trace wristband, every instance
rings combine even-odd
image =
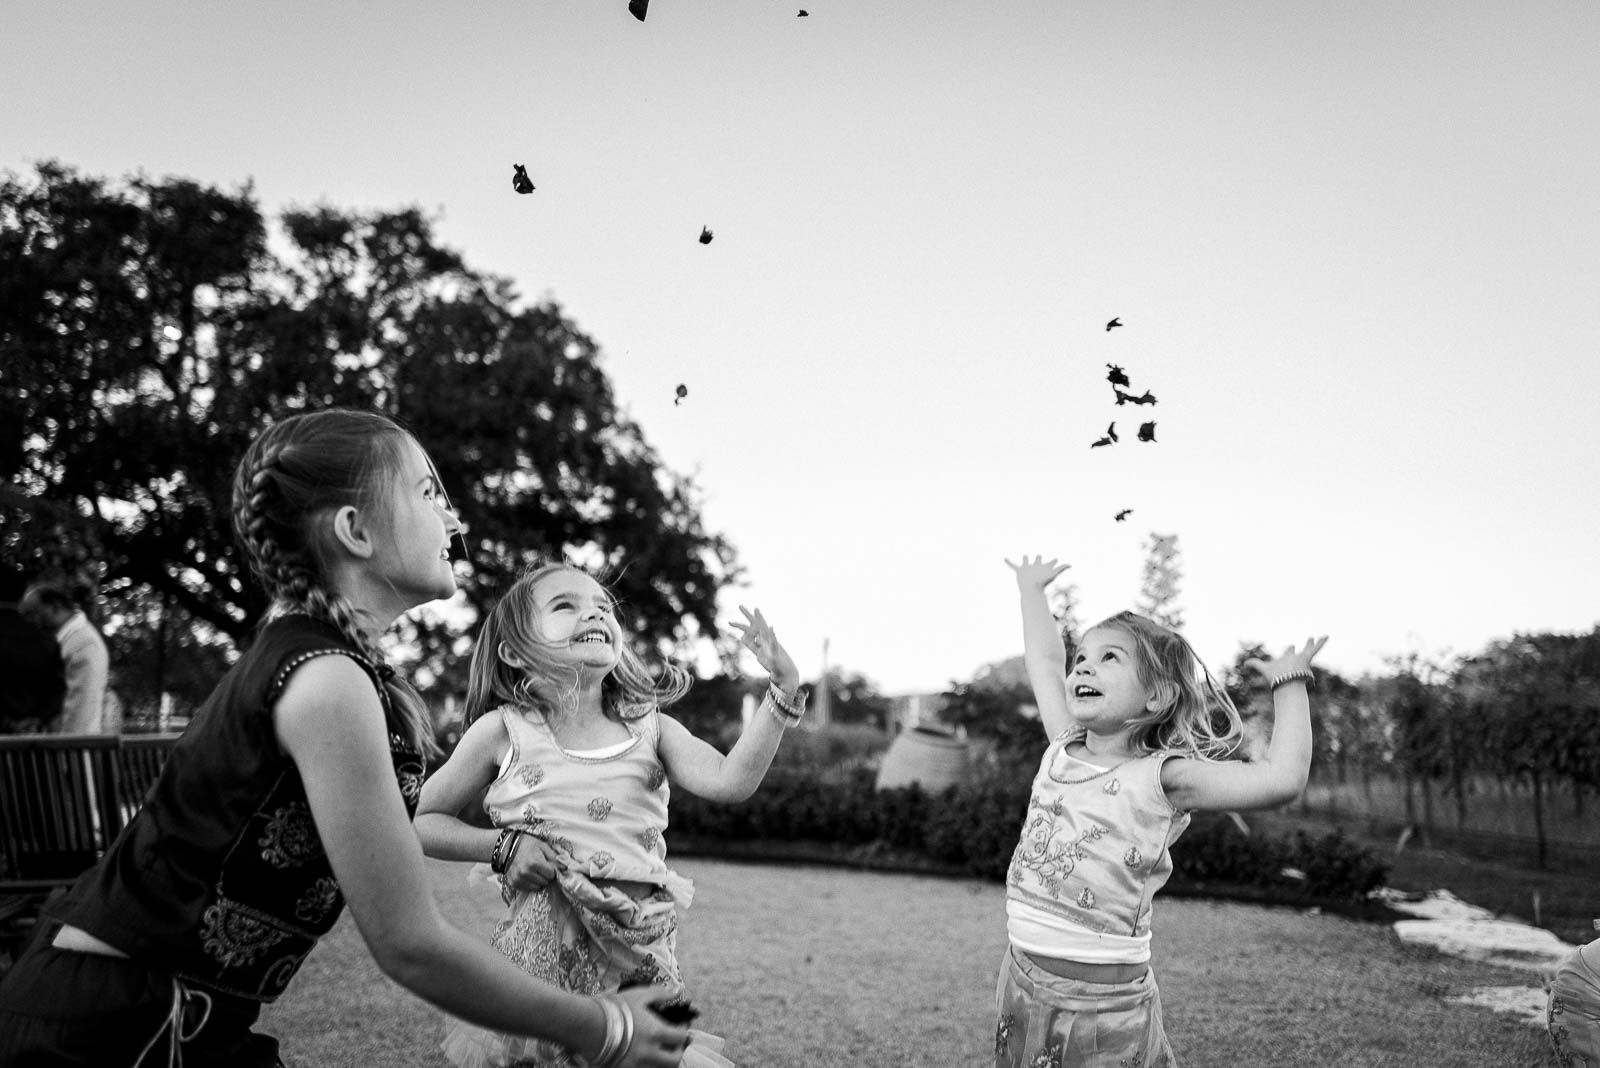
[[[1274,691],[1284,685],[1297,681],[1303,681],[1310,687],[1314,679],[1313,673],[1309,668],[1286,672],[1273,678],[1269,684],[1269,689]]]

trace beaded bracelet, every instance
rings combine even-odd
[[[1314,679],[1314,673],[1308,669],[1299,669],[1276,676],[1270,681],[1269,688],[1274,691],[1279,687],[1295,681],[1304,681],[1309,688]]]
[[[762,704],[785,728],[795,727],[802,721],[804,712],[804,696],[800,694],[798,702],[792,703],[785,699],[780,690],[773,683],[764,697]]]
[[[796,719],[802,717],[806,709],[807,700],[809,695],[803,687],[797,687],[792,696],[787,694],[774,682],[769,682],[768,694],[776,706],[790,717]]]

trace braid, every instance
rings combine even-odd
[[[329,548],[326,534],[319,539],[314,517],[347,502],[366,498],[371,471],[382,467],[382,451],[404,431],[387,418],[373,414],[334,410],[288,417],[257,438],[239,464],[233,484],[233,527],[251,567],[272,602],[267,619],[297,610],[327,623],[376,668],[394,714],[389,728],[430,758],[439,756],[427,707],[415,690],[399,680],[362,627],[355,605],[326,584],[323,561]]]

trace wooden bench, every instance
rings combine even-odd
[[[0,735],[0,969],[4,968],[24,944],[48,895],[67,886],[99,859],[136,812],[158,776],[177,735],[31,735]]]

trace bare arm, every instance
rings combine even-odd
[[[1170,802],[1178,809],[1235,811],[1277,806],[1292,800],[1305,788],[1312,751],[1308,690],[1305,681],[1294,681],[1273,689],[1274,723],[1266,759],[1251,763],[1231,761],[1217,763],[1183,758],[1166,761],[1162,769],[1162,784]],[[1255,660],[1249,662],[1271,678],[1293,671],[1309,670],[1311,661],[1328,639],[1309,639],[1299,652],[1292,646],[1268,665]]]
[[[708,800],[723,802],[738,802],[746,799],[754,793],[770,767],[785,729],[782,723],[763,706],[726,756],[711,745],[696,737],[678,721],[664,714],[660,716],[661,728],[660,754],[673,784]]]
[[[467,806],[481,800],[483,792],[494,779],[509,743],[503,722],[499,715],[487,715],[479,718],[470,726],[447,761],[426,779],[420,796],[414,826],[425,855],[439,859],[487,862],[499,833],[498,829],[475,826],[460,817]]]
[[[1069,711],[1066,651],[1055,621],[1050,613],[1044,590],[1053,580],[1070,566],[1038,557],[1030,558],[1023,556],[1020,564],[1007,563],[1015,572],[1019,590],[1024,637],[1024,664],[1047,737],[1053,739],[1075,723]]]
[[[754,793],[772,763],[785,728],[763,700],[762,707],[726,756],[691,733],[670,716],[661,715],[660,754],[672,783],[708,800],[728,802],[742,801]],[[740,605],[747,622],[730,624],[742,634],[740,640],[772,678],[772,683],[786,694],[794,694],[799,688],[799,671],[758,608],[754,613]]]
[[[366,672],[345,656],[323,656],[296,669],[273,711],[278,741],[298,767],[319,835],[357,926],[383,973],[414,993],[450,1013],[494,1029],[549,1038],[591,1057],[601,1048],[605,1027],[603,1012],[596,1000],[562,991],[531,977],[487,945],[444,922],[427,884],[420,845],[409,822],[394,775],[381,705]],[[677,1064],[684,1033],[643,1008],[643,999],[637,1005],[635,1041],[625,1064],[661,1068]]]

